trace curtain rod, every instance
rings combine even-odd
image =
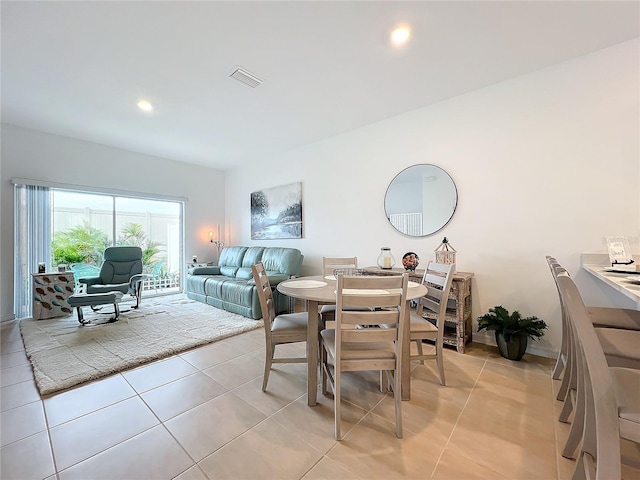
[[[187,202],[189,197],[167,195],[165,194],[157,194],[145,192],[136,192],[92,186],[69,184],[47,181],[13,177],[10,182],[14,185],[27,185],[78,191],[89,193],[101,193],[128,197],[178,201]]]

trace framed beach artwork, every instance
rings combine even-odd
[[[285,239],[302,238],[302,182],[266,189],[251,193],[251,239],[261,240],[268,239]]]

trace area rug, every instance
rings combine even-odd
[[[176,295],[155,299],[143,299],[140,308],[122,314],[117,322],[83,326],[78,323],[75,313],[69,317],[44,320],[23,319],[19,322],[27,355],[32,365],[36,383],[41,394],[45,395],[156,360],[205,344],[257,328],[263,324],[261,320],[254,320],[188,299],[185,295]],[[85,306],[85,318],[97,322],[104,321],[108,316],[94,313],[88,314],[91,310]]]

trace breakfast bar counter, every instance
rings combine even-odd
[[[607,254],[581,254],[581,264],[583,269],[596,278],[636,302],[636,309],[640,310],[640,269],[640,256],[633,255],[636,267],[636,273],[625,271],[611,267]]]

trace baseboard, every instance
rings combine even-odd
[[[0,323],[9,322],[10,322],[16,319],[14,314],[8,314],[0,316]]]

